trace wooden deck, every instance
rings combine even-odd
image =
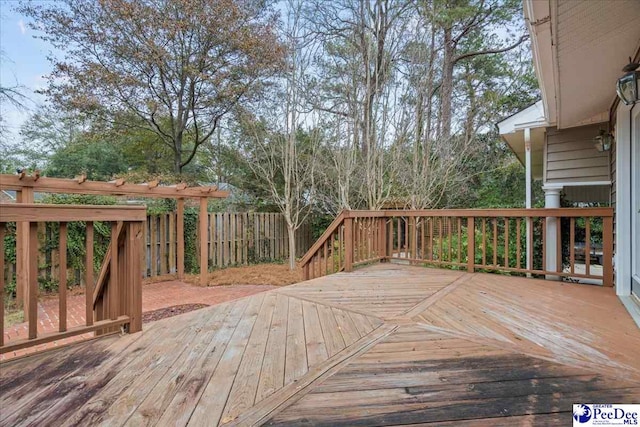
[[[141,334],[108,337],[0,364],[0,425],[194,425],[425,425],[569,425],[573,403],[640,403],[640,332],[611,289],[494,275],[430,269],[385,263],[346,273],[327,276],[160,321],[147,326]]]

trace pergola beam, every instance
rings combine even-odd
[[[156,181],[146,184],[128,184],[121,179],[110,182],[90,181],[83,176],[73,179],[48,178],[37,175],[30,176],[22,174],[18,175],[0,174],[0,190],[6,190],[21,191],[27,187],[35,192],[99,195],[127,196],[151,198],[225,198],[229,196],[228,192],[219,190],[215,187],[188,187],[183,183],[172,186],[159,186]]]
[[[29,175],[22,171],[17,175],[0,174],[0,190],[12,190],[17,192],[17,203],[34,203],[34,192],[47,193],[123,196],[151,198],[168,198],[177,199],[177,273],[178,279],[184,279],[184,215],[185,199],[198,199],[200,209],[199,230],[200,252],[200,283],[206,286],[208,269],[208,246],[207,242],[208,228],[208,221],[207,204],[209,198],[226,198],[230,194],[226,191],[220,191],[215,187],[188,187],[186,183],[169,186],[160,186],[158,180],[143,184],[127,184],[124,179],[117,179],[111,182],[89,181],[84,174],[72,179],[48,178],[40,176],[39,172]],[[30,249],[29,234],[25,224],[18,220],[17,231],[17,251],[23,255],[18,257],[17,274],[17,288],[18,300],[28,305],[28,293],[27,284],[30,273],[20,261],[26,259]],[[34,212],[45,209],[43,205],[38,205]]]

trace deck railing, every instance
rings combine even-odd
[[[0,255],[0,272],[4,272],[4,240],[7,223],[15,223],[18,230],[16,238],[16,254],[19,280],[24,280],[27,284],[23,298],[24,317],[28,322],[28,337],[4,342],[4,334],[0,335],[0,354],[44,343],[90,332],[102,334],[118,331],[123,327],[129,333],[140,331],[142,327],[142,310],[141,287],[142,278],[141,265],[143,249],[142,232],[146,217],[145,207],[132,206],[94,206],[23,204],[1,204],[0,209]],[[38,223],[58,223],[60,265],[67,265],[68,227],[74,223],[82,223],[86,228],[85,242],[86,324],[71,328],[67,328],[67,268],[59,268],[59,320],[58,331],[39,335],[38,330]],[[94,286],[94,222],[109,223],[111,234],[109,249]],[[5,275],[0,273],[0,296],[5,297]],[[0,321],[4,331],[4,300],[0,306]]]
[[[343,211],[303,257],[301,262],[306,280],[340,271],[351,271],[354,266],[377,261],[400,260],[408,263],[464,269],[470,272],[481,271],[520,273],[556,278],[563,277],[573,280],[587,279],[601,281],[604,286],[613,286],[613,210],[609,208],[560,208],[552,209],[412,210],[360,211]]]

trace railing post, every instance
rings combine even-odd
[[[475,270],[475,217],[467,217],[467,241],[468,251],[467,258],[468,256],[467,265],[467,271],[472,274]]]
[[[176,235],[177,253],[176,257],[177,265],[177,276],[179,280],[184,279],[184,269],[185,253],[184,230],[184,199],[181,198],[177,200],[176,227]],[[145,255],[146,253],[146,247],[145,249]]]
[[[415,216],[409,217],[408,238],[408,244],[409,252],[408,257],[411,259],[417,259],[417,237],[416,226],[417,222]],[[409,263],[412,264],[412,262]]]
[[[346,216],[344,221],[345,229],[345,272],[351,272],[353,268],[354,243],[353,228],[353,218],[349,217],[349,213],[347,210],[345,213]]]
[[[384,262],[388,260],[385,258],[389,256],[387,249],[388,248],[387,241],[387,228],[386,217],[378,217],[379,223],[379,249],[380,253],[378,255],[382,257],[381,261]]]
[[[126,275],[126,281],[128,285],[128,292],[129,300],[127,304],[127,314],[130,318],[129,329],[129,333],[134,333],[142,330],[142,274],[141,269],[142,247],[142,223],[138,222],[131,222],[127,224],[126,248],[125,248],[127,268]]]
[[[613,257],[613,217],[609,216],[607,217],[603,217],[603,286],[608,287],[612,287],[614,284]],[[589,254],[585,255],[589,257]]]
[[[208,199],[205,197],[200,198],[199,223],[199,230],[200,253],[200,278],[199,282],[201,286],[206,286],[208,282],[208,213],[207,211]]]

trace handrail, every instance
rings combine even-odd
[[[501,209],[497,208],[485,209],[450,209],[428,210],[380,210],[376,211],[366,210],[355,210],[343,211],[345,218],[386,217],[396,217],[400,216],[415,217],[441,217],[445,216],[452,217],[535,217],[584,217],[588,216],[613,217],[614,213],[613,208],[605,207],[598,207],[596,208],[561,208]]]
[[[601,281],[605,286],[613,286],[613,208],[599,208],[474,209],[343,211],[305,255],[301,262],[306,279],[342,271],[350,271],[354,265],[387,260],[402,260],[407,263],[466,269],[470,272],[479,270],[544,276],[551,279],[564,277],[572,280],[582,278]],[[597,247],[592,244],[592,236],[597,236]],[[583,265],[575,261],[581,257],[585,257]],[[597,260],[598,266],[592,267],[592,258]]]
[[[303,265],[307,264],[311,258],[322,246],[325,242],[336,230],[340,226],[343,221],[345,217],[345,213],[350,211],[343,210],[332,222],[325,231],[318,239],[309,249],[301,259],[300,263]]]
[[[47,204],[25,203],[0,203],[0,222],[36,222],[59,221],[64,222],[87,221],[146,221],[146,208],[143,206],[113,206],[91,205],[69,205]]]

